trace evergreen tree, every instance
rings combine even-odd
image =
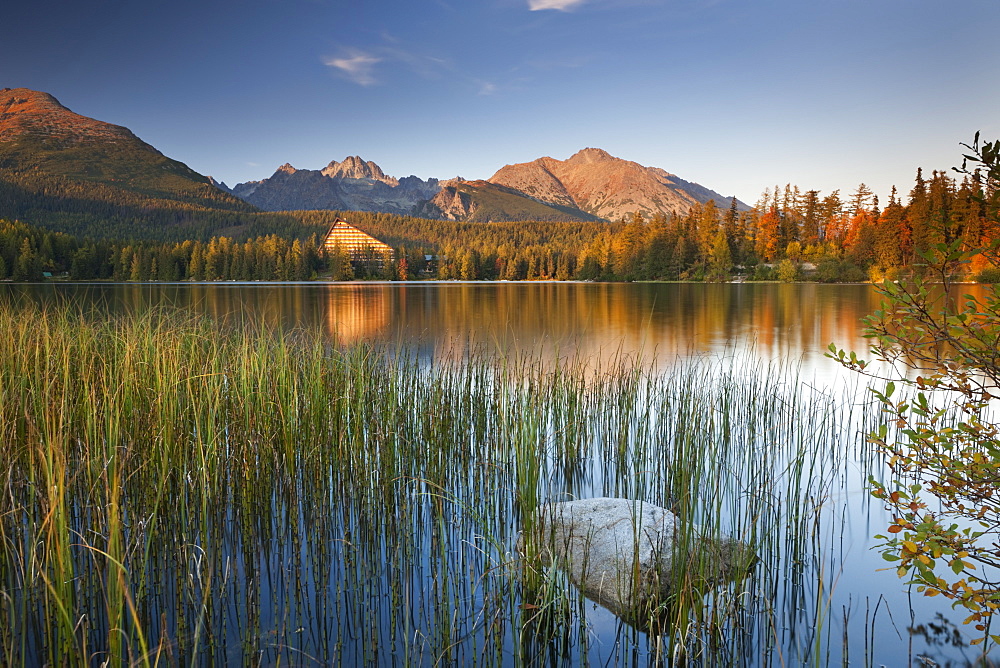
[[[851,197],[850,206],[850,214],[855,217],[861,210],[870,210],[871,200],[873,194],[869,187],[865,184],[861,182],[855,192]]]
[[[926,183],[922,175],[922,170],[918,168],[913,189],[911,190],[909,202],[906,208],[906,217],[909,235],[912,240],[912,255],[906,259],[908,263],[914,263],[919,254],[924,253],[935,243],[935,238],[931,228],[931,220],[930,203],[927,191]]]
[[[345,251],[338,245],[329,253],[329,263],[331,275],[331,279],[335,281],[349,281],[354,279],[354,271],[349,257]]]
[[[897,201],[895,187],[893,187],[888,206],[880,215],[875,231],[874,246],[873,251],[875,266],[884,273],[903,264],[904,251],[908,243],[904,243],[905,211],[901,204]]]
[[[843,204],[840,197],[839,188],[823,198],[821,206],[821,219],[822,223],[819,233],[819,241],[825,241],[829,238],[839,240],[842,226],[843,214]]]
[[[41,261],[37,253],[33,248],[29,239],[25,237],[19,249],[12,276],[13,281],[23,281],[36,282],[42,279]]]
[[[559,256],[556,268],[555,279],[561,281],[565,281],[570,279],[572,273],[572,269],[570,265],[568,254],[564,253]]]
[[[191,280],[198,281],[205,280],[205,265],[204,250],[200,242],[195,242],[191,250],[191,254],[188,269],[188,276]]]
[[[801,240],[804,245],[815,245],[819,243],[820,239],[820,229],[821,207],[818,190],[808,190],[805,195],[803,206],[802,237]]]

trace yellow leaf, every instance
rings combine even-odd
[[[915,554],[919,551],[917,546],[914,542],[910,541],[903,541],[902,544],[905,549]]]

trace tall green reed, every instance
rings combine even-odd
[[[828,615],[829,576],[814,563],[826,540],[820,512],[846,454],[837,403],[828,396],[804,393],[787,371],[682,363],[666,374],[623,355],[609,361],[492,356],[479,352],[429,359],[365,345],[336,349],[314,331],[272,331],[246,323],[229,329],[169,309],[151,309],[112,317],[79,308],[0,304],[0,336],[15,343],[0,359],[0,436],[10,446],[0,453],[0,637],[7,662],[142,664],[245,661],[529,663],[552,660],[586,663],[601,644],[589,642],[590,605],[557,567],[533,561],[536,509],[545,502],[592,495],[623,496],[670,507],[686,528],[678,541],[696,559],[677,562],[673,599],[642,625],[656,630],[651,635],[634,630],[615,642],[628,654],[761,664],[816,656],[824,641],[813,629]],[[720,587],[705,586],[718,566],[698,542],[730,535],[750,544],[760,559]]]

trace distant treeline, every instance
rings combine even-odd
[[[976,195],[979,188],[969,177],[958,183],[943,172],[935,172],[928,181],[918,169],[914,186],[904,203],[894,189],[885,208],[880,208],[878,199],[863,183],[845,199],[836,191],[823,197],[817,190],[803,191],[791,185],[767,190],[753,209],[740,213],[734,203],[722,212],[712,202],[694,207],[687,215],[643,221],[638,216],[618,229],[608,229],[578,253],[575,277],[616,280],[680,279],[685,280],[726,280],[735,273],[757,280],[784,280],[857,281],[895,278],[901,272],[920,268],[920,254],[940,243],[962,239],[967,248],[981,247],[1000,237],[995,216]],[[971,276],[994,281],[998,273],[981,255],[972,265],[962,268]]]
[[[108,241],[80,241],[70,235],[44,230],[18,222],[0,221],[0,277],[20,281],[40,281],[45,274],[64,275],[75,280],[162,281],[197,280],[308,280],[325,269],[324,260],[320,258],[316,234],[304,241],[272,235],[237,242],[227,237],[216,237],[207,242],[189,240],[177,243],[119,243]]]
[[[957,182],[941,171],[926,179],[920,171],[905,203],[894,190],[884,208],[864,184],[848,197],[790,186],[768,189],[751,211],[739,211],[734,200],[724,209],[711,202],[696,206],[686,214],[645,219],[640,215],[614,223],[589,222],[573,223],[543,222],[475,223],[437,221],[379,213],[318,211],[273,213],[222,211],[212,215],[237,217],[241,223],[222,228],[230,233],[201,238],[119,241],[76,236],[18,222],[0,221],[0,279],[37,280],[46,272],[79,280],[307,280],[320,277],[401,279],[428,278],[476,280],[727,280],[737,275],[753,280],[861,281],[889,278],[920,266],[919,253],[939,243],[962,239],[967,248],[980,246],[1000,237],[994,213],[987,211],[973,178]],[[397,249],[393,258],[348,258],[341,253],[323,254],[322,237],[338,215]],[[996,280],[1000,271],[980,259],[961,269],[979,280]],[[152,225],[167,213],[151,211]]]
[[[725,209],[712,202],[697,205],[684,215],[658,216],[646,221],[640,214],[616,223],[469,223],[438,221],[355,212],[340,214],[375,236],[397,247],[420,245],[439,255],[437,277],[458,279],[727,280],[737,275],[753,280],[779,280],[859,281],[888,279],[920,266],[920,253],[939,243],[962,239],[968,248],[983,246],[1000,237],[995,215],[976,194],[980,186],[969,176],[958,183],[944,172],[935,172],[927,180],[920,169],[905,203],[894,190],[884,208],[864,183],[845,198],[837,190],[823,197],[818,190],[804,190],[792,185],[767,190],[751,211],[740,211],[734,199]],[[982,256],[962,270],[975,279],[996,280],[999,272]]]

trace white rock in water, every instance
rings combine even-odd
[[[592,498],[580,500],[545,504],[537,509],[534,547],[544,563],[553,562],[564,570],[586,596],[600,603],[630,623],[642,624],[652,611],[668,603],[676,581],[680,578],[695,586],[713,586],[746,575],[755,558],[751,549],[746,544],[730,539],[719,540],[703,536],[697,526],[686,532],[677,517],[667,509],[642,501],[619,498]]]

